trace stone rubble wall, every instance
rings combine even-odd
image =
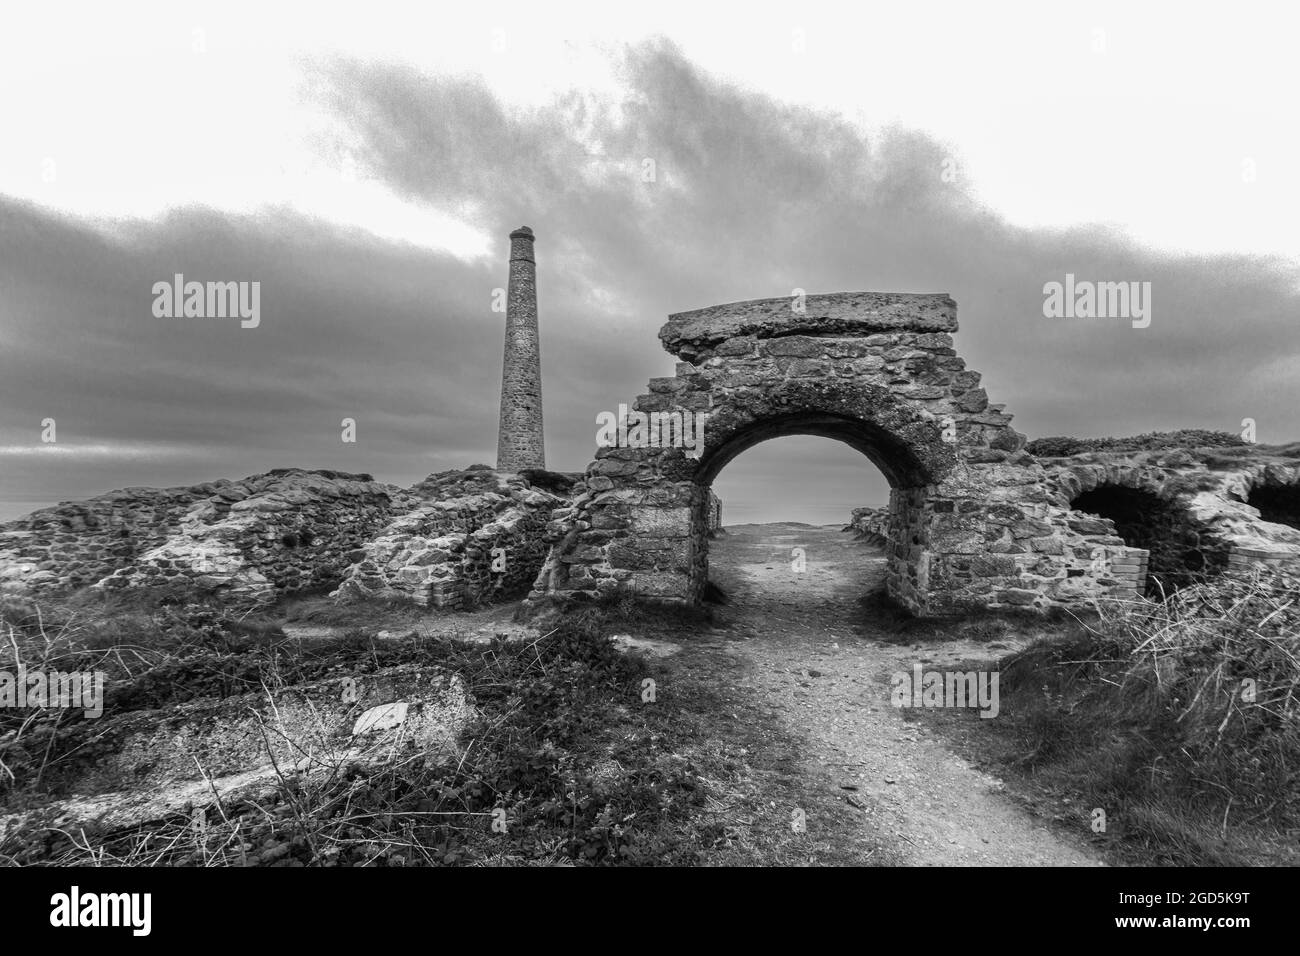
[[[311,589],[341,585],[339,595],[379,593],[437,606],[466,607],[526,589],[545,557],[542,530],[553,508],[567,499],[531,489],[521,477],[480,468],[436,474],[408,490],[374,481],[371,476],[285,468],[236,481],[224,480],[176,489],[133,488],[45,509],[0,526],[0,591],[35,594],[91,587],[114,589],[178,586],[193,594],[209,593],[258,603]],[[504,548],[505,571],[492,570],[494,548]]]
[[[91,585],[165,542],[178,528],[187,508],[225,486],[225,481],[183,488],[162,489],[128,488],[84,501],[61,503],[0,525],[0,587],[34,591],[64,589]]]
[[[878,545],[884,545],[888,540],[887,536],[890,520],[889,508],[879,508],[865,507],[853,509],[849,523],[842,530],[846,532],[853,532],[856,538]]]
[[[891,529],[898,525],[897,506],[884,508],[859,508],[852,511],[850,521],[843,530],[854,534],[857,539],[886,549],[888,554],[897,544],[891,537]],[[1140,591],[1146,579],[1147,553],[1141,549],[1127,547],[1120,551],[1100,556],[1109,568],[1110,574],[1118,583],[1122,591]],[[1067,580],[1071,569],[1067,569]]]
[[[1145,550],[1127,547],[1108,521],[1090,518],[1082,521],[1071,518],[1068,512],[1038,498],[1041,488],[1030,468],[994,465],[970,469],[970,478],[954,488],[945,484],[925,489],[896,489],[892,492],[885,544],[889,563],[885,583],[894,596],[920,613],[943,614],[981,607],[1046,609],[1087,607],[1097,600],[1128,600],[1141,591],[1140,567],[1146,558]]]
[[[287,470],[236,482],[186,511],[176,535],[98,583],[105,588],[152,587],[186,583],[239,596],[264,600],[330,584],[338,579],[346,565],[346,555],[376,532],[395,507],[403,507],[401,490],[373,481],[369,476]]]
[[[1200,549],[1211,556],[1214,569],[1227,573],[1249,574],[1262,565],[1300,573],[1300,529],[1263,519],[1258,509],[1246,503],[1253,488],[1300,488],[1300,452],[1262,447],[1225,450],[1218,448],[1161,450],[1142,452],[1089,452],[1067,457],[1042,459],[1053,499],[1067,507],[1084,493],[1107,487],[1132,489],[1156,496],[1178,513]]]
[[[343,556],[376,529],[407,493],[373,481],[370,476],[326,471],[282,469],[236,481],[224,480],[178,489],[134,488],[42,510],[0,527],[0,580],[7,588],[32,592],[67,590],[80,587],[131,588],[177,585],[255,599],[302,590],[336,578],[346,564]]]
[[[492,471],[497,480],[495,490],[427,502],[393,520],[354,553],[335,597],[382,596],[409,600],[420,605],[444,608],[469,608],[520,593],[533,581],[547,552],[543,532],[553,510],[567,504],[566,499],[531,487],[520,477]]]
[[[1265,520],[1247,501],[1254,488],[1295,488],[1300,501],[1300,453],[1292,449],[1283,456],[1268,448],[1240,449],[1226,456],[1221,448],[1193,448],[1132,452],[1095,451],[1064,457],[1040,458],[1046,474],[1046,487],[1056,506],[1070,509],[1080,496],[1097,489],[1120,488],[1149,493],[1170,506],[1168,514],[1144,516],[1144,538],[1169,538],[1170,550],[1198,550],[1204,557],[1206,573],[1249,575],[1261,568],[1277,569],[1300,575],[1300,528]],[[890,548],[891,508],[857,508],[844,530],[869,543]],[[1144,590],[1149,573],[1169,570],[1168,565],[1158,566],[1144,549],[1134,548],[1109,560],[1115,576],[1133,580],[1136,589]],[[1088,533],[1107,533],[1108,523],[1076,508],[1069,519],[1075,529]]]
[[[709,488],[705,507],[706,511],[706,531],[711,535],[723,530],[722,511],[722,500]]]

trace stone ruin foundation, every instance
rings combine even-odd
[[[1192,582],[1220,574],[1249,574],[1260,568],[1300,572],[1300,450],[1260,447],[1182,449],[1138,452],[1093,452],[1042,460],[1053,496],[1080,512],[1101,521],[1112,519],[1117,531],[1129,544],[1142,544],[1150,554],[1146,594],[1157,598]]]

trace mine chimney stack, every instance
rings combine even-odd
[[[538,316],[537,310],[534,235],[530,227],[524,226],[510,233],[510,255],[497,459],[497,470],[516,472],[526,469],[545,468]]]

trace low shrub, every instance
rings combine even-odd
[[[1155,432],[1124,438],[1105,437],[1097,438],[1048,437],[1036,439],[1028,443],[1025,450],[1036,457],[1066,457],[1089,452],[1107,451],[1118,452],[1148,451],[1175,448],[1216,448],[1245,446],[1249,444],[1238,435],[1228,432],[1199,429],[1185,429],[1171,432]]]

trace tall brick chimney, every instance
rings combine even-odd
[[[544,468],[544,449],[539,334],[535,280],[534,236],[531,228],[523,226],[509,234],[511,241],[498,443],[497,470],[514,472],[530,468]]]

